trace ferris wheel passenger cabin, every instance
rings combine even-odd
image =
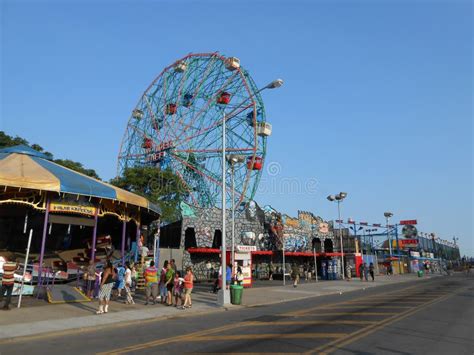
[[[257,122],[256,130],[258,135],[263,137],[267,137],[271,135],[272,131],[272,126],[270,123],[264,122]]]
[[[217,98],[217,100],[216,100],[218,104],[222,104],[226,105],[229,104],[231,97],[230,93],[226,92],[222,92]]]
[[[271,135],[272,131],[272,126],[270,123],[262,121],[262,120],[261,109],[257,110],[256,121],[256,134],[262,137],[267,137]],[[248,123],[250,127],[254,127],[254,112],[253,110],[249,112],[246,114],[247,122]]]
[[[252,110],[248,112],[246,116],[247,120],[247,124],[248,123],[250,127],[254,127],[254,110]],[[263,121],[262,116],[262,111],[259,107],[256,111],[256,123],[261,122]]]
[[[187,108],[191,106],[193,102],[193,95],[189,93],[186,93],[183,97],[183,98],[182,102],[183,106],[187,107]]]
[[[164,123],[163,119],[155,119],[153,122],[152,127],[155,131],[160,130],[162,128],[163,128]]]
[[[225,65],[226,69],[231,71],[236,70],[240,68],[240,59],[236,57],[230,57],[225,60]]]
[[[186,62],[182,61],[177,62],[174,67],[175,72],[180,72],[180,73],[184,72],[187,68],[187,66]]]
[[[260,157],[255,157],[254,161],[252,158],[254,157],[249,157],[247,160],[247,168],[250,170],[261,170],[263,166],[263,159]]]
[[[132,117],[136,119],[136,120],[140,120],[142,119],[144,115],[143,111],[138,109],[134,109],[132,112]]]
[[[149,138],[144,138],[142,146],[142,148],[147,149],[151,149],[152,147],[152,140]]]
[[[176,114],[177,110],[177,105],[173,103],[170,103],[166,105],[166,109],[165,111],[167,115],[171,115]]]

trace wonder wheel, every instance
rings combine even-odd
[[[131,114],[121,146],[118,164],[118,173],[121,174],[126,168],[136,166],[152,166],[158,169],[171,169],[181,180],[186,189],[187,203],[202,207],[220,206],[222,182],[222,125],[225,116],[226,134],[226,156],[238,157],[238,163],[234,164],[235,200],[237,205],[253,198],[256,192],[265,159],[266,139],[271,133],[271,125],[266,122],[263,102],[256,86],[249,74],[240,64],[239,58],[225,57],[217,53],[205,53],[203,54],[191,54],[175,62],[164,69],[145,91]],[[231,200],[231,174],[226,174],[227,201]]]

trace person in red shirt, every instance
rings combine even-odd
[[[191,308],[192,306],[191,294],[193,287],[194,275],[193,275],[191,267],[187,267],[186,270],[186,274],[184,277],[184,303],[181,309]]]
[[[7,261],[3,265],[3,270],[2,283],[0,293],[0,303],[2,302],[5,294],[6,294],[6,299],[4,304],[1,310],[10,310],[9,305],[11,301],[11,297],[14,285],[14,273],[17,269],[19,265],[15,262],[11,262]]]

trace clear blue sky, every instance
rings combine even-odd
[[[162,68],[190,52],[219,51],[224,54],[238,56],[260,86],[280,76],[286,84],[279,90],[265,92],[264,98],[269,121],[273,124],[274,132],[268,144],[267,162],[278,162],[282,172],[272,177],[265,171],[263,190],[256,199],[262,205],[269,204],[291,215],[298,210],[308,210],[331,220],[336,216],[336,207],[324,199],[328,194],[346,190],[349,196],[343,205],[343,216],[378,223],[383,222],[383,211],[392,210],[396,220],[416,218],[422,231],[433,232],[446,239],[459,236],[463,254],[474,255],[473,228],[472,26],[472,6],[470,1],[233,1],[21,1],[1,0],[1,106],[0,129],[42,145],[57,157],[77,160],[96,170],[103,179],[114,177],[119,146],[129,114],[143,91]],[[287,181],[307,182],[317,180],[316,191],[288,193],[277,187]]]

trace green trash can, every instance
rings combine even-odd
[[[234,305],[241,305],[243,290],[244,287],[239,285],[230,285],[230,289],[231,303]]]
[[[422,277],[424,274],[422,270],[420,270],[417,272],[418,276],[418,277]]]

